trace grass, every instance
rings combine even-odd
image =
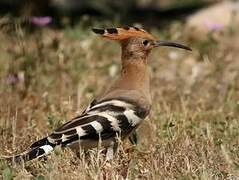
[[[239,66],[237,44],[238,33],[223,35],[211,42],[203,42],[191,41],[183,32],[182,25],[176,24],[171,24],[171,28],[167,33],[154,28],[153,31],[158,35],[193,44],[193,53],[173,49],[165,48],[154,50],[150,57],[150,63],[152,75],[152,95],[154,100],[151,114],[142,125],[138,131],[138,144],[135,146],[128,142],[122,143],[114,160],[106,164],[102,153],[94,149],[87,154],[81,153],[78,158],[71,150],[56,149],[54,153],[48,157],[18,165],[9,166],[2,160],[0,164],[0,177],[4,179],[83,179],[177,179],[185,180],[190,179],[235,179],[239,177]],[[0,94],[0,142],[0,154],[7,155],[22,152],[33,142],[49,133],[56,127],[70,119],[79,112],[114,79],[120,67],[120,47],[115,43],[104,40],[94,35],[88,30],[76,26],[75,28],[69,28],[58,30],[43,28],[30,33],[20,27],[11,32],[0,32],[0,75],[1,79]]]

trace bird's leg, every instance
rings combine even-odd
[[[137,145],[138,143],[138,135],[136,131],[134,130],[129,137],[130,138],[128,138],[132,145]]]
[[[113,142],[112,141],[110,145],[106,150],[106,161],[109,161],[113,159],[114,153],[114,149],[115,143]]]

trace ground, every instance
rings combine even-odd
[[[113,161],[106,163],[102,154],[95,150],[77,156],[69,150],[56,149],[54,153],[45,158],[18,165],[9,165],[3,160],[0,164],[0,177],[4,179],[57,179],[121,179],[125,178],[134,179],[237,179],[239,175],[239,68],[238,33],[233,31],[227,31],[217,34],[212,33],[208,34],[206,40],[200,41],[188,37],[184,30],[184,26],[179,22],[174,22],[165,29],[150,28],[151,32],[162,39],[171,39],[192,46],[193,52],[163,47],[152,52],[149,63],[152,77],[151,85],[153,101],[152,111],[138,131],[138,143],[136,147],[127,141],[122,143]],[[120,67],[120,48],[117,43],[103,39],[91,33],[90,29],[84,28],[80,24],[73,27],[65,27],[64,29],[40,28],[30,32],[24,28],[16,25],[14,31],[0,31],[0,75],[1,79],[0,90],[0,155],[8,155],[24,151],[31,143],[49,133],[55,128],[81,112],[94,97],[105,89],[109,83],[116,77]]]

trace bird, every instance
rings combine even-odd
[[[84,149],[85,150],[98,147],[100,141],[102,147],[105,148],[107,160],[113,159],[116,150],[120,140],[124,140],[132,134],[149,114],[152,106],[152,100],[150,92],[150,75],[148,61],[148,56],[152,49],[164,46],[174,47],[192,51],[190,47],[171,41],[157,40],[157,38],[142,28],[126,26],[128,27],[106,28],[92,28],[92,31],[96,34],[110,40],[117,41],[121,46],[121,70],[117,78],[108,89],[99,96],[94,99],[82,113],[54,130],[51,134],[33,143],[27,150],[22,153],[7,158],[16,161],[28,161],[50,154],[56,146],[60,146],[63,148],[68,147],[74,150]]]

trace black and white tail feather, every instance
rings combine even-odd
[[[143,119],[147,116],[149,112],[145,109],[137,104],[136,102],[127,100],[122,98],[116,99],[110,99],[97,102],[96,100],[92,101],[92,102],[82,114],[74,118],[70,121],[64,124],[60,127],[56,129],[53,133],[46,137],[34,143],[30,147],[30,149],[21,154],[11,157],[7,158],[16,161],[22,160],[27,161],[40,157],[44,156],[52,152],[55,146],[59,146],[66,147],[75,143],[80,143],[85,140],[90,141],[113,139],[119,136],[123,138],[128,135],[131,131],[137,127]]]

